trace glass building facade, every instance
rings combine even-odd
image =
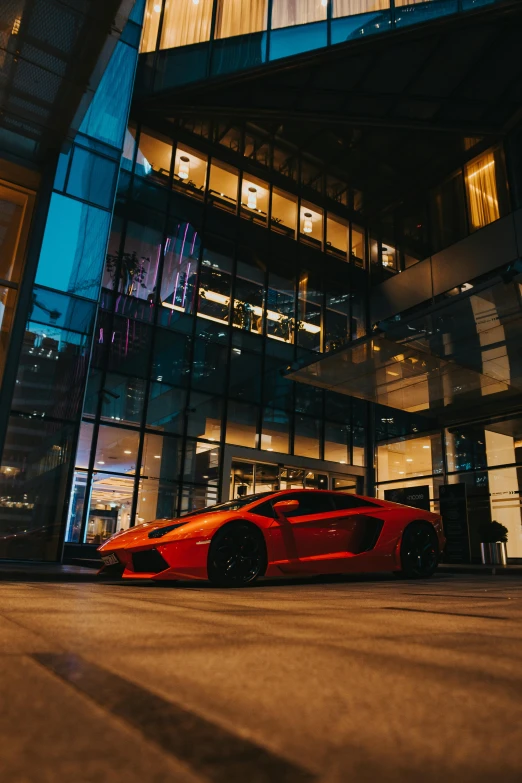
[[[442,484],[466,483],[469,507],[477,519],[496,518],[510,528],[511,557],[522,558],[519,476],[522,401],[515,400],[500,422],[502,380],[487,386],[491,411],[461,411],[455,418],[426,416],[435,398],[452,398],[451,380],[426,383],[427,406],[384,407],[372,392],[400,380],[397,368],[363,368],[365,341],[418,312],[467,296],[462,314],[411,326],[427,353],[496,373],[518,387],[514,344],[520,279],[508,264],[520,239],[522,137],[518,129],[493,133],[486,121],[476,122],[479,86],[465,84],[460,97],[447,99],[452,123],[433,129],[442,110],[431,104],[459,69],[438,75],[442,54],[434,54],[425,92],[401,111],[421,67],[408,70],[423,23],[435,19],[462,22],[465,12],[485,13],[494,0],[198,0],[150,0],[135,4],[79,125],[47,173],[47,201],[42,204],[39,177],[20,179],[12,162],[0,168],[0,397],[0,558],[55,559],[94,556],[94,548],[115,532],[155,518],[169,518],[224,500],[266,490],[315,487],[388,496],[389,491],[428,486],[431,508],[438,511]],[[338,356],[342,372],[362,368],[348,393],[341,377],[317,374],[314,385],[289,378],[294,369],[327,361]],[[393,77],[373,73],[375,58],[391,30],[405,49]],[[256,112],[232,104],[245,70],[260,80]],[[370,46],[367,64],[327,59]],[[224,86],[230,93],[202,106],[205,88]],[[336,111],[342,81],[342,101],[358,105],[356,119]],[[495,272],[509,289],[495,293],[486,278]],[[267,89],[290,72],[288,92]],[[299,96],[311,104],[300,118]],[[472,346],[458,349],[462,331]],[[363,89],[374,76],[376,95]],[[400,348],[393,360],[405,364]],[[474,556],[479,541],[471,534]]]

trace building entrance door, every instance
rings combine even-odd
[[[362,477],[354,476],[347,474],[332,474],[325,471],[319,471],[311,469],[237,459],[233,459],[231,467],[230,490],[229,498],[233,499],[263,492],[297,489],[328,489],[356,493],[361,492]]]

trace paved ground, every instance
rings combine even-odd
[[[0,778],[11,783],[75,781],[258,783],[302,783],[476,781],[520,781],[522,773],[522,577],[502,577],[443,574],[427,582],[399,582],[385,577],[302,583],[267,583],[251,589],[226,591],[201,585],[165,586],[100,583],[2,582],[0,588]]]

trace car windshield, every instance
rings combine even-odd
[[[183,519],[197,515],[225,511],[236,511],[261,499],[273,495],[274,491],[269,491],[261,493],[254,494],[223,503],[196,510],[187,514],[183,515]]]

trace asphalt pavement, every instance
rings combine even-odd
[[[291,582],[266,581],[248,589],[222,590],[200,583],[168,585],[14,580],[0,582],[0,780],[12,783],[104,782],[308,783],[474,781],[520,782],[522,774],[522,577],[443,573],[427,581],[407,582],[379,576]]]

